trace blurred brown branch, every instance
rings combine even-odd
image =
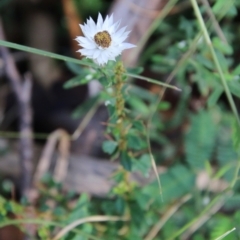
[[[32,83],[30,74],[26,74],[23,80],[19,73],[17,69],[14,61],[8,49],[1,46],[0,49],[0,53],[4,63],[4,67],[6,75],[10,81],[11,85],[16,97],[19,109],[19,121],[20,139],[19,146],[20,154],[21,176],[21,195],[28,198],[31,186],[31,181],[33,168],[32,159],[33,155],[32,151],[33,147],[32,138],[32,111],[30,102],[31,98],[31,93]],[[5,39],[2,23],[0,18],[0,39]]]

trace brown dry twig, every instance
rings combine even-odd
[[[61,129],[58,129],[49,135],[48,140],[46,144],[39,162],[34,178],[34,184],[37,185],[40,180],[47,171],[48,173],[53,154],[54,154],[57,143],[59,141],[58,149],[60,154],[57,160],[55,168],[54,175],[55,180],[59,181],[63,181],[65,178],[67,173],[68,163],[68,159],[70,144],[70,138],[69,134],[65,131]]]
[[[33,169],[32,159],[33,155],[32,129],[32,111],[30,101],[31,97],[31,93],[32,83],[30,74],[26,74],[23,80],[17,69],[14,61],[10,53],[7,48],[0,46],[0,53],[4,62],[4,66],[5,72],[11,84],[17,100],[19,112],[18,111],[19,118],[20,144],[20,154],[21,176],[21,190],[22,196],[29,198],[31,187],[31,181]],[[0,18],[0,39],[5,39],[2,23]]]

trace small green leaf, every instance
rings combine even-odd
[[[232,137],[233,143],[235,150],[238,150],[240,145],[240,131],[239,126],[237,122],[237,121],[234,120],[234,123],[232,124],[233,134],[232,132]]]
[[[112,84],[108,79],[106,76],[103,76],[99,78],[99,82],[100,82],[102,86],[106,88],[111,86]]]
[[[149,175],[149,170],[150,170],[152,166],[150,156],[149,154],[145,154],[143,155],[139,158],[140,159],[135,160],[132,162],[133,166],[132,167],[133,171],[139,171],[146,177],[150,176]]]
[[[207,101],[208,108],[209,106],[210,108],[216,105],[217,102],[223,92],[223,88],[221,87],[217,88],[211,93],[211,94]]]
[[[138,150],[142,150],[140,149],[144,148],[145,142],[142,141],[141,138],[135,135],[129,135],[127,141],[128,139],[128,147],[131,149]]]
[[[118,197],[115,202],[115,208],[118,214],[123,214],[125,209],[125,204],[126,206],[124,199],[120,197]]]
[[[128,153],[124,151],[125,152],[122,152],[120,156],[120,160],[121,164],[124,168],[125,169],[128,171],[131,171],[132,167],[132,160]]]
[[[145,131],[145,128],[143,123],[141,122],[143,121],[136,120],[134,121],[133,122],[133,127],[135,128],[142,133],[146,132]]]
[[[233,53],[233,50],[231,46],[225,43],[217,37],[214,37],[213,39],[213,43],[214,47],[220,51],[224,54],[228,54],[229,55]]]
[[[66,62],[66,64],[69,70],[73,73],[77,75],[79,75],[83,73],[84,69],[83,67],[82,69],[82,66],[78,64],[70,62]]]
[[[108,140],[109,141],[104,141],[102,147],[102,148],[104,152],[109,154],[109,155],[113,154],[116,149],[118,145],[118,144],[117,142]]]
[[[240,75],[240,63],[232,72],[233,75]]]
[[[163,101],[161,102],[160,103],[158,107],[159,110],[164,111],[169,110],[171,106],[171,104],[169,102]]]
[[[228,83],[229,88],[231,92],[231,93],[240,98],[240,82],[238,81],[233,80],[229,82]]]
[[[143,100],[145,100],[151,102],[156,102],[157,98],[157,96],[150,91],[141,87],[133,85],[132,84],[128,90],[128,92],[131,96],[134,95],[142,99]]]
[[[129,73],[136,74],[141,74],[143,72],[144,68],[142,67],[137,67],[135,68],[127,68],[127,72]]]
[[[92,80],[92,76],[90,75],[88,75],[85,77],[78,76],[74,77],[66,82],[63,86],[63,88],[67,89],[72,88],[77,86],[86,84],[90,81]]]
[[[146,103],[139,98],[134,96],[133,96],[127,100],[128,103],[133,109],[139,111],[137,112],[145,116],[149,115],[149,112],[150,110]]]

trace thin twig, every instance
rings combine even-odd
[[[228,44],[227,40],[221,28],[220,27],[218,22],[213,13],[211,9],[211,7],[208,1],[209,0],[201,0],[203,5],[205,5],[207,13],[208,14],[210,18],[214,28],[220,39],[227,44]]]
[[[69,134],[64,130],[60,129],[58,129],[49,135],[48,139],[41,156],[34,177],[34,183],[36,186],[45,173],[49,171],[51,160],[58,142],[59,140],[59,151],[60,155],[57,161],[54,174],[55,180],[59,181],[63,181],[66,175],[66,170],[67,172],[69,150],[70,138]]]
[[[89,123],[92,118],[96,112],[100,104],[99,101],[86,113],[86,114],[77,128],[72,135],[71,138],[73,141],[79,138],[82,133],[86,127]]]
[[[25,76],[25,80],[22,84],[21,91],[22,89],[21,94],[19,97],[19,105],[20,133],[20,155],[21,171],[22,191],[22,195],[27,197],[28,199],[29,197],[29,193],[31,186],[31,182],[33,170],[33,165],[32,160],[33,156],[33,152],[32,129],[32,111],[30,101],[31,103],[31,96],[32,82],[29,74]]]
[[[16,96],[17,101],[19,108],[19,113],[20,147],[20,153],[21,175],[21,188],[22,196],[29,197],[30,190],[31,186],[31,180],[33,168],[32,159],[33,154],[32,151],[33,147],[32,138],[32,111],[30,101],[31,97],[31,93],[32,83],[31,78],[29,74],[25,75],[24,80],[23,80],[18,71],[15,64],[13,59],[7,48],[1,46],[0,51],[5,64],[5,71],[8,78],[12,86],[12,88]],[[5,39],[2,23],[0,18],[0,39]]]

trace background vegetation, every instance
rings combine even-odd
[[[64,186],[64,181],[57,181],[53,174],[44,174],[41,181],[31,189],[31,193],[37,193],[37,198],[25,194],[17,183],[21,177],[1,172],[0,221],[1,232],[6,231],[6,226],[16,225],[24,235],[30,239],[63,239],[67,240],[94,239],[123,239],[127,240],[140,239],[148,240],[153,239],[240,239],[240,196],[239,173],[240,164],[239,151],[240,136],[239,107],[240,88],[239,43],[239,15],[240,1],[204,0],[169,1],[160,9],[154,9],[158,13],[138,43],[143,48],[135,67],[127,68],[125,72],[116,72],[122,67],[114,63],[110,63],[104,68],[99,68],[86,59],[79,60],[73,59],[75,47],[69,37],[69,26],[66,21],[63,3],[39,1],[43,12],[51,10],[58,23],[55,30],[54,48],[50,50],[60,54],[58,55],[10,44],[14,42],[28,46],[25,37],[24,26],[22,7],[32,9],[27,1],[18,2],[9,0],[0,2],[0,12],[8,42],[0,41],[0,45],[16,49],[12,51],[20,74],[33,70],[29,66],[29,55],[21,55],[21,52],[30,52],[57,59],[54,64],[63,69],[60,77],[44,90],[57,99],[53,108],[49,108],[48,104],[41,106],[34,103],[43,101],[43,95],[33,103],[34,117],[33,121],[35,145],[44,146],[46,139],[53,130],[64,127],[74,139],[77,126],[70,120],[70,129],[64,123],[56,124],[46,120],[57,109],[64,109],[64,114],[91,125],[92,113],[96,113],[98,106],[108,110],[107,119],[96,116],[98,122],[104,121],[104,129],[96,130],[101,136],[99,141],[102,146],[95,156],[115,161],[118,166],[112,173],[109,181],[114,182],[108,192],[102,195],[79,192]],[[3,94],[2,118],[1,125],[0,160],[15,150],[11,144],[18,142],[19,137],[16,119],[9,121],[9,105],[12,99],[10,94]],[[91,15],[95,20],[98,12],[107,13],[114,2],[75,0],[75,9],[83,21]],[[103,89],[94,96],[84,94],[87,90],[85,85],[94,79],[99,80]],[[1,88],[10,87],[9,80],[5,73],[3,65],[1,75]],[[118,93],[125,102],[125,109],[118,105]],[[123,81],[124,85],[119,94],[118,90],[118,77]],[[144,180],[131,179],[132,173],[140,174]],[[124,120],[124,126],[119,126],[116,122],[121,116]],[[170,84],[174,89],[166,88],[162,83]],[[33,72],[33,80],[38,84],[37,77]],[[121,148],[122,138],[126,146]],[[44,125],[38,124],[44,120]]]

